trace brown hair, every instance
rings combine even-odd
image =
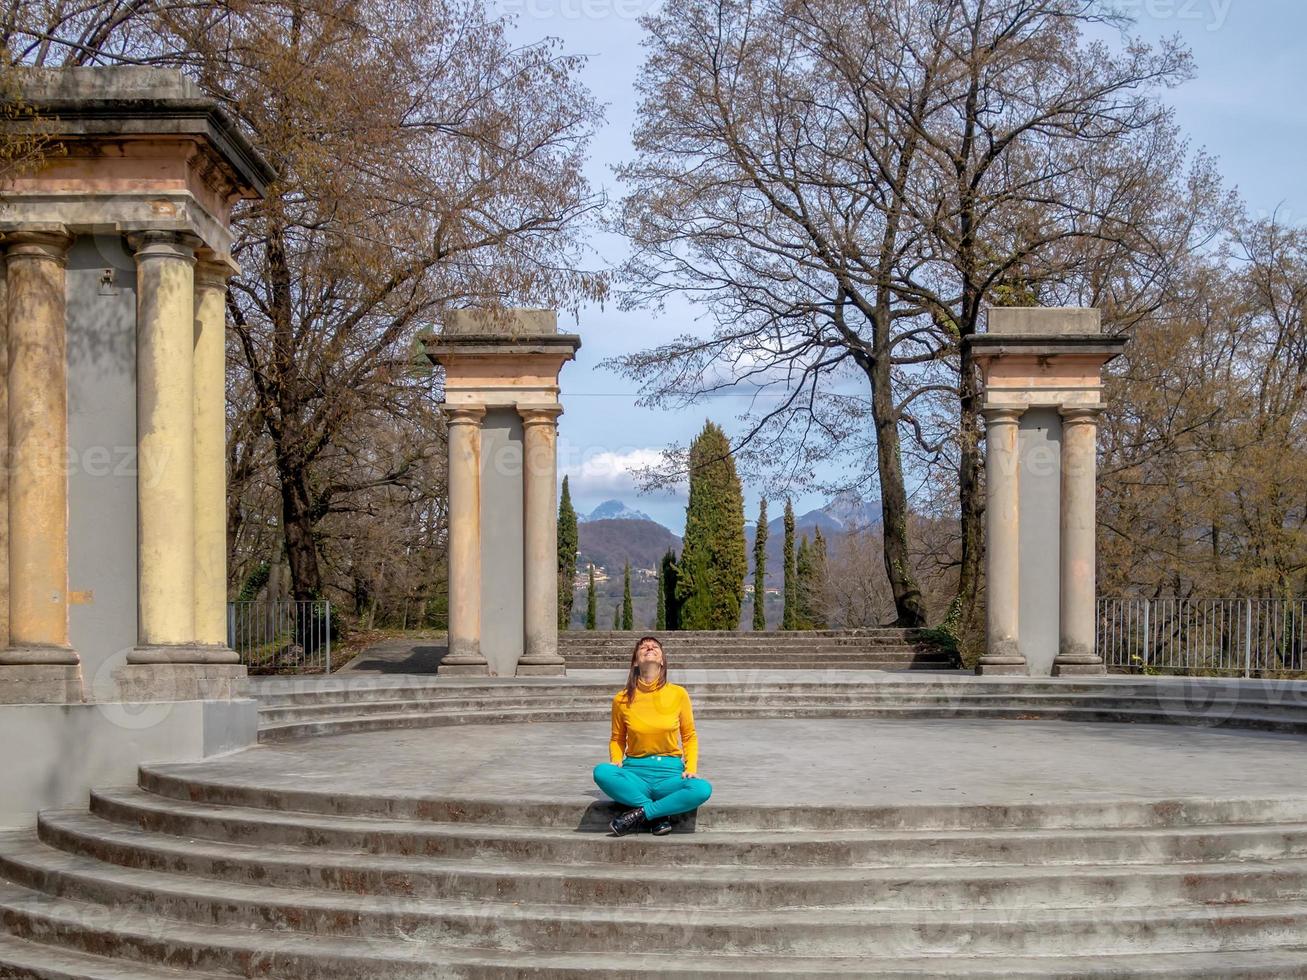
[[[658,683],[660,687],[667,683],[667,667],[665,650],[656,636],[644,636],[637,641],[631,655],[631,663],[625,690],[625,699],[627,704],[633,703],[640,671],[639,666],[639,649],[647,641],[654,641],[663,657],[660,666],[660,674]]]

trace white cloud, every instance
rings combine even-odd
[[[568,477],[570,491],[574,498],[620,497],[633,506],[638,506],[638,499],[684,499],[688,491],[683,483],[666,491],[638,497],[635,470],[660,464],[662,460],[661,449],[646,447],[620,447],[614,450],[598,447],[578,446],[560,438],[558,448],[559,473]]]

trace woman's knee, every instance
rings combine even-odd
[[[686,780],[687,786],[693,793],[696,800],[696,806],[701,805],[708,800],[712,792],[711,784],[706,780],[700,777],[688,777]]]
[[[593,772],[593,777],[595,782],[602,785],[605,782],[610,781],[615,778],[620,778],[622,771],[620,766],[610,763],[602,763],[595,766]]]

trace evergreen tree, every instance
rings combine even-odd
[[[622,630],[634,630],[633,605],[631,586],[631,569],[629,560],[626,561],[624,572],[624,587],[621,614]]]
[[[827,544],[819,528],[814,531],[814,540],[809,552],[811,590],[809,604],[809,616],[812,629],[827,629],[829,625],[827,614],[828,581],[827,576],[828,563]]]
[[[664,584],[665,576],[664,572],[665,562],[660,560],[657,566],[657,587],[655,607],[654,631],[662,631],[667,628],[666,605],[666,594]]]
[[[590,630],[597,630],[594,566],[591,562],[589,569],[589,579],[588,584],[585,629]]]
[[[681,630],[680,619],[680,605],[677,595],[677,585],[679,576],[675,552],[669,548],[661,563],[664,593],[664,629],[671,630]]]
[[[557,534],[558,542],[558,625],[561,630],[569,629],[574,603],[574,591],[573,584],[579,545],[579,537],[577,517],[571,501],[567,475],[563,477],[559,508]]]
[[[791,501],[787,497],[783,523],[784,530],[783,549],[783,611],[781,629],[792,630],[796,628],[797,606],[797,585],[795,573],[794,534],[795,520]]]
[[[812,629],[811,607],[812,571],[810,551],[807,535],[801,537],[795,560],[796,603],[795,628],[802,630]]]
[[[766,630],[765,611],[765,582],[767,527],[767,501],[765,495],[760,502],[753,549],[754,561],[754,591],[752,625],[753,631],[762,631]]]
[[[612,629],[615,631],[621,629],[621,618],[622,608],[620,604],[615,604]]]
[[[742,489],[730,451],[729,441],[721,428],[709,420],[689,448],[690,482],[683,547],[678,567],[677,597],[680,603],[680,626],[685,629],[738,629],[747,564],[745,543]]]

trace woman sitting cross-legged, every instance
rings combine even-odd
[[[670,816],[696,809],[710,797],[711,785],[697,775],[698,747],[689,694],[682,686],[667,683],[667,662],[659,640],[644,636],[635,646],[626,687],[617,693],[612,702],[612,727],[609,745],[610,762],[595,766],[594,781],[609,797],[631,808],[611,821],[610,827],[619,837],[651,822],[653,834],[662,835],[671,832]]]

